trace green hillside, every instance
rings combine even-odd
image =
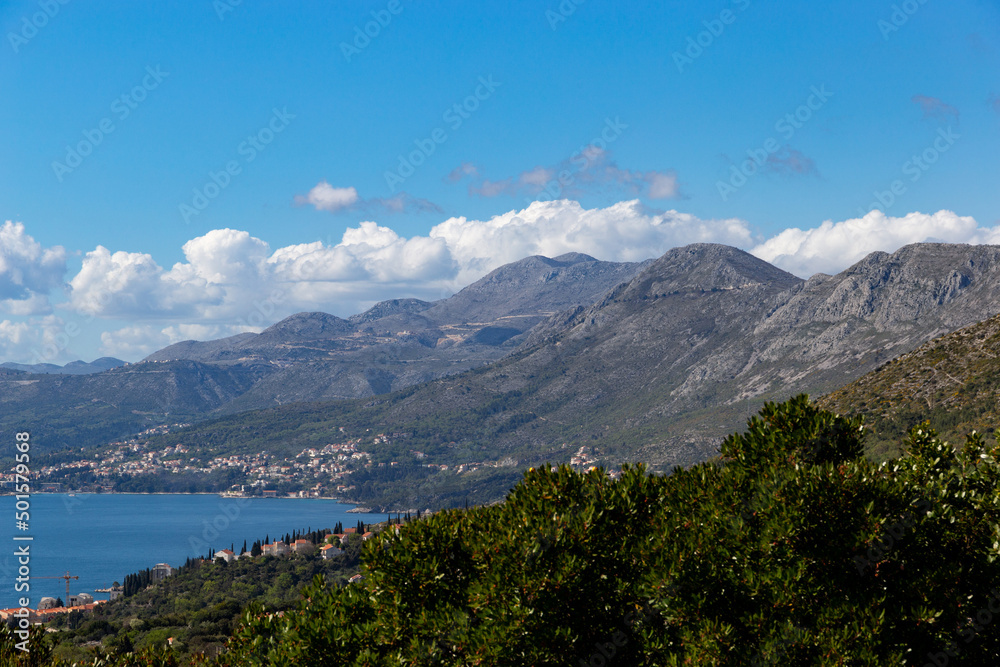
[[[993,433],[1000,421],[1000,314],[982,322],[936,338],[913,351],[896,358],[872,372],[818,400],[817,405],[842,414],[862,415],[873,433],[869,436],[869,450],[876,458],[885,459],[899,454],[898,442],[911,427],[926,420],[947,440],[960,443],[968,432]]]

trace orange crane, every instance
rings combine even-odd
[[[73,579],[78,580],[80,576],[71,576],[68,570],[65,575],[53,576],[33,576],[29,579],[64,579],[66,583],[66,598],[64,601],[64,606],[69,606],[70,588],[70,580]]]

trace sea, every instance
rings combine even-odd
[[[164,562],[176,568],[189,559],[207,555],[210,548],[216,551],[232,547],[239,555],[245,539],[248,551],[255,540],[273,539],[293,533],[334,527],[340,521],[345,529],[355,526],[359,519],[369,523],[384,521],[387,515],[348,513],[352,506],[326,499],[262,498],[236,498],[205,494],[31,494],[26,528],[17,524],[15,496],[0,496],[0,609],[20,606],[20,597],[28,597],[32,609],[43,596],[66,598],[66,575],[70,575],[70,594],[89,593],[95,600],[108,599],[108,594],[94,592],[124,581],[125,576]],[[27,569],[29,590],[16,590]],[[28,556],[18,555],[27,546]]]

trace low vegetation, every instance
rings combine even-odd
[[[896,358],[868,374],[817,401],[818,405],[829,410],[862,415],[871,431],[867,444],[871,456],[877,460],[885,460],[898,456],[907,431],[914,424],[927,419],[945,440],[960,441],[973,429],[990,435],[1000,423],[1000,314],[976,324],[936,338],[909,353]]]
[[[823,411],[801,396],[782,404],[767,404],[744,431],[724,440],[721,459],[660,476],[629,466],[614,480],[601,470],[582,475],[562,466],[532,468],[501,504],[443,512],[367,542],[362,555],[363,582],[344,586],[320,576],[304,590],[297,607],[280,613],[255,601],[248,605],[221,655],[189,663],[223,667],[278,665],[890,665],[1000,665],[1000,446],[973,432],[960,448],[941,441],[925,422],[912,429],[901,444],[901,458],[877,464],[864,457],[862,419]],[[105,666],[190,664],[163,646],[128,652],[118,646],[96,663]],[[0,660],[12,665],[66,665],[51,655],[50,639],[34,634],[31,654],[16,652],[10,633],[0,638]]]

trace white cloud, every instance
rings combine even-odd
[[[4,305],[4,310],[13,314],[40,314],[48,311],[47,292],[61,285],[66,271],[66,251],[60,246],[45,249],[32,237],[25,233],[24,223],[7,221],[0,228],[0,300]],[[27,303],[13,303],[20,301]]]
[[[923,242],[940,242],[978,244],[985,243],[1000,243],[1000,227],[980,228],[972,217],[960,216],[950,211],[943,210],[933,214],[911,213],[903,217],[890,217],[875,209],[863,217],[837,222],[825,221],[819,227],[803,230],[796,228],[787,229],[749,251],[756,256],[798,276],[807,277],[818,272],[833,274],[843,270],[873,251],[893,252],[907,244]]]
[[[126,327],[112,331],[101,332],[101,354],[129,360],[140,359],[168,345],[187,340],[212,340],[222,338],[249,331],[259,331],[262,327],[249,327],[238,325],[181,324],[162,327],[147,324]]]
[[[561,200],[549,202],[535,202],[522,211],[512,211],[483,221],[452,218],[434,227],[429,236],[444,240],[458,267],[458,283],[471,282],[496,267],[536,253],[551,257],[570,252],[582,252],[605,260],[637,261],[660,255],[673,247],[698,242],[715,242],[744,247],[749,246],[752,236],[746,222],[738,219],[706,220],[672,210],[661,213],[650,212],[637,200],[622,202],[603,209],[585,209],[576,201]]]
[[[295,202],[301,204],[312,204],[317,210],[336,211],[351,207],[359,201],[359,196],[356,188],[352,187],[337,188],[332,186],[326,181],[322,181],[312,188],[306,196],[296,196]]]
[[[335,213],[350,210],[360,210],[396,213],[415,211],[422,212],[426,211],[441,212],[440,207],[427,200],[413,197],[403,191],[389,198],[378,198],[362,199],[355,187],[334,187],[322,180],[305,195],[298,195],[293,199],[296,205],[313,205],[316,210],[323,210]]]
[[[12,360],[24,363],[63,363],[79,358],[79,353],[74,351],[78,329],[67,325],[61,317],[51,315],[38,318],[30,318],[24,321],[16,321],[6,320],[0,321],[0,360]]]
[[[347,229],[337,243],[317,241],[272,249],[267,242],[240,230],[218,228],[183,244],[184,260],[168,268],[158,265],[150,254],[98,247],[84,256],[81,269],[68,285],[68,302],[55,306],[80,314],[94,335],[103,328],[93,317],[123,321],[131,326],[102,332],[102,353],[133,360],[181,339],[215,339],[244,331],[259,331],[289,314],[305,310],[320,310],[344,316],[359,312],[378,300],[410,296],[430,300],[445,297],[502,265],[532,255],[557,256],[571,251],[589,254],[604,260],[637,261],[659,256],[671,248],[697,242],[716,242],[749,249],[754,255],[801,276],[840,271],[875,250],[892,251],[914,242],[1000,243],[1000,228],[981,228],[974,219],[946,211],[889,218],[876,210],[860,219],[825,222],[811,229],[788,229],[762,242],[754,236],[747,222],[739,219],[707,220],[683,212],[650,210],[637,200],[588,210],[573,200],[540,202],[481,221],[454,216],[433,227],[428,234],[406,238],[390,227],[369,220]],[[14,275],[12,256],[24,266],[46,267],[32,278],[16,297],[0,298],[0,309],[12,318],[0,322],[0,359],[33,360],[44,348],[44,360],[59,363],[83,356],[69,348],[81,343],[66,336],[70,326],[48,312],[47,290],[62,280],[54,277],[66,260],[62,248],[45,251],[24,234],[23,227],[9,223],[1,229],[16,242],[3,246],[6,276]]]
[[[110,356],[127,360],[138,360],[157,350],[170,344],[169,338],[154,326],[146,325],[138,325],[101,333],[101,353],[106,356]]]
[[[645,177],[649,187],[648,196],[653,199],[663,199],[674,198],[679,195],[679,190],[676,173],[672,172],[663,173],[654,171],[646,173]]]
[[[6,299],[0,300],[0,311],[15,316],[26,316],[50,314],[53,310],[47,295],[31,292],[26,298],[18,299]]]

